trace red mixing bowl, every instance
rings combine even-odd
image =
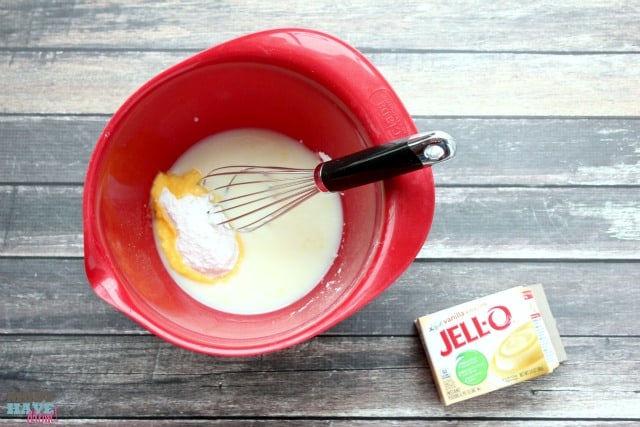
[[[333,158],[416,133],[415,125],[395,93],[375,67],[357,50],[334,37],[316,31],[291,28],[255,33],[212,47],[164,71],[142,86],[119,108],[102,132],[88,167],[83,202],[85,265],[88,278],[97,295],[157,336],[183,348],[212,355],[245,356],[271,352],[308,340],[356,312],[383,292],[411,264],[427,237],[434,211],[434,185],[430,168],[345,192],[341,197],[345,223],[340,251],[328,274],[308,295],[289,306],[270,313],[255,315],[230,314],[204,306],[183,292],[166,271],[155,247],[149,201],[152,182],[158,172],[168,170],[177,158],[191,146],[211,134],[238,128],[264,128],[303,141],[311,150],[324,152]]]

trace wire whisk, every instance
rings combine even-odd
[[[456,144],[448,134],[440,131],[434,131],[415,135],[365,149],[349,155],[320,163],[313,169],[302,169],[274,166],[233,165],[216,168],[203,177],[202,184],[208,188],[214,211],[223,213],[227,219],[218,225],[226,225],[239,232],[248,232],[253,231],[280,217],[321,192],[337,192],[386,179],[446,161],[455,155]]]

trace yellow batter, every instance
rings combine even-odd
[[[156,176],[151,191],[152,205],[155,218],[154,224],[156,233],[163,253],[171,268],[183,276],[192,280],[203,283],[212,283],[223,279],[233,274],[237,269],[242,257],[242,246],[240,238],[236,232],[236,239],[240,254],[236,263],[232,270],[224,275],[216,277],[212,277],[194,269],[185,263],[183,256],[177,248],[178,230],[160,201],[161,193],[166,189],[179,199],[187,195],[200,196],[206,196],[209,192],[199,184],[203,176],[198,170],[193,169],[183,174],[168,174],[160,173]]]

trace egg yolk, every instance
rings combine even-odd
[[[185,263],[182,255],[177,248],[178,231],[175,225],[159,201],[160,196],[164,189],[168,190],[178,199],[187,195],[202,196],[208,194],[208,190],[199,184],[203,176],[198,170],[193,169],[183,175],[159,173],[154,180],[151,191],[152,207],[155,219],[154,223],[155,231],[160,242],[161,249],[170,267],[182,276],[201,283],[212,283],[220,281],[233,275],[237,270],[243,255],[241,241],[237,233],[235,237],[238,245],[239,253],[238,260],[230,271],[221,276],[211,277],[196,270]]]

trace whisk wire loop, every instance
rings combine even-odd
[[[313,180],[314,169],[305,169],[274,167],[237,166],[214,169],[203,178],[202,183],[210,188],[214,212],[222,213],[229,218],[218,225],[227,225],[237,231],[244,232],[250,232],[283,215],[313,196],[319,191]],[[209,181],[220,181],[224,181],[207,185]]]

